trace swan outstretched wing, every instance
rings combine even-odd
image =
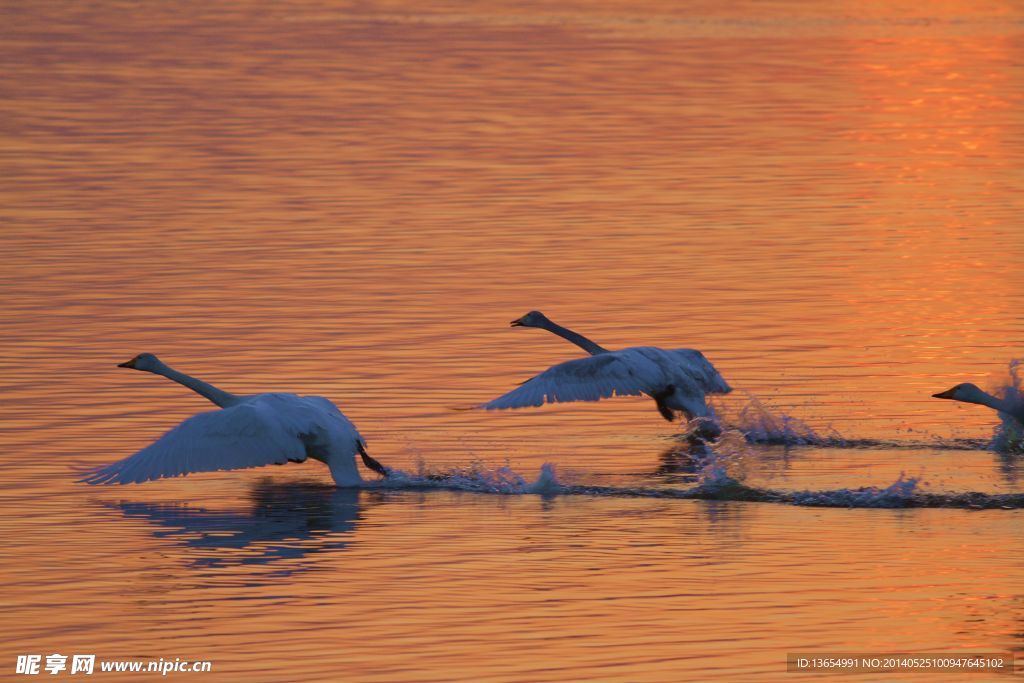
[[[478,407],[486,410],[541,406],[545,403],[583,401],[596,401],[618,395],[639,395],[650,392],[649,369],[636,364],[635,360],[618,352],[610,352],[558,364],[530,379],[514,390]]]
[[[307,458],[305,441],[318,426],[305,404],[297,406],[299,410],[281,410],[283,402],[279,396],[276,400],[251,400],[225,409],[201,413],[187,419],[150,445],[131,456],[108,466],[97,469],[81,480],[90,484],[135,483],[166,477],[174,477],[196,472],[250,468],[293,461],[300,462]]]

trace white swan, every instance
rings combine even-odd
[[[999,398],[987,393],[972,383],[961,383],[943,392],[933,394],[933,398],[948,399],[968,403],[984,405],[1013,418],[1024,426],[1024,403]]]
[[[511,326],[541,327],[585,349],[592,357],[568,361],[555,365],[525,382],[517,389],[478,407],[487,410],[540,406],[546,402],[595,401],[617,395],[647,395],[653,398],[661,415],[668,421],[673,421],[678,410],[688,418],[713,418],[705,399],[707,393],[729,393],[732,389],[701,352],[691,349],[668,350],[655,347],[633,347],[611,352],[581,335],[554,323],[538,311],[533,311],[512,322]]]
[[[388,470],[366,453],[365,442],[353,425],[328,399],[315,396],[302,397],[288,393],[267,393],[248,396],[236,396],[169,367],[152,354],[144,353],[118,366],[162,375],[191,389],[223,409],[200,413],[184,421],[150,445],[129,457],[91,472],[83,481],[91,484],[134,483],[198,472],[239,469],[315,459],[326,463],[337,486],[356,486],[363,482],[353,458],[358,452],[366,466],[385,476]]]

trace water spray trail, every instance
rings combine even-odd
[[[908,508],[927,507],[973,509],[1024,509],[1024,494],[993,494],[978,492],[948,493],[931,493],[918,490],[919,480],[902,475],[886,488],[867,487],[812,491],[787,491],[748,486],[728,474],[721,461],[711,458],[705,467],[698,485],[687,489],[640,487],[570,485],[559,482],[554,465],[546,464],[541,467],[536,480],[530,481],[506,467],[490,470],[477,468],[422,476],[394,470],[388,479],[371,483],[366,487],[376,490],[438,490],[505,495],[577,496],[626,498],[643,498],[773,503],[813,507],[870,508]]]

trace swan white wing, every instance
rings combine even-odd
[[[477,407],[488,410],[540,406],[545,403],[583,401],[596,401],[618,395],[640,395],[651,391],[650,369],[642,365],[638,367],[632,358],[620,352],[613,352],[565,362],[552,367],[525,382],[519,388]]]
[[[194,472],[240,469],[305,460],[307,456],[303,437],[318,427],[301,404],[295,404],[279,395],[269,395],[265,400],[262,396],[225,409],[202,413],[187,419],[152,444],[129,457],[94,471],[82,480],[91,484],[116,483],[136,483],[160,478],[181,476]]]

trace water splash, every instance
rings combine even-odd
[[[556,495],[560,490],[562,485],[559,482],[555,470],[555,466],[549,462],[542,465],[537,480],[528,486],[528,492],[541,495]]]
[[[897,508],[913,506],[914,494],[919,482],[919,478],[906,478],[905,473],[901,472],[899,478],[886,488],[869,487],[854,489],[841,489],[829,491],[806,491],[790,494],[788,501],[796,505],[811,506],[873,508]]]
[[[772,409],[763,401],[754,395],[747,393],[745,402],[737,409],[721,397],[716,398],[715,412],[720,416],[722,424],[728,429],[738,430],[743,433],[749,442],[773,445],[842,445],[846,442],[834,429],[827,435],[819,434],[802,420]]]
[[[1024,425],[1005,413],[998,413],[1000,421],[989,440],[962,437],[950,438],[918,432],[914,440],[847,438],[830,426],[823,432],[812,428],[802,420],[770,407],[759,398],[747,392],[745,400],[738,408],[725,397],[715,397],[714,412],[727,432],[732,430],[741,432],[749,443],[768,445],[799,446],[815,446],[837,448],[908,448],[912,449],[929,448],[940,450],[992,450],[1003,453],[1017,454],[1024,453]],[[1007,374],[986,386],[989,392],[1016,405],[1024,406],[1024,359],[1014,359],[1008,365]],[[691,440],[699,433],[700,420],[690,421],[679,439]]]
[[[368,487],[379,489],[437,489],[511,495],[535,493],[543,495],[557,493],[562,490],[553,464],[547,463],[541,466],[537,479],[531,482],[508,466],[492,468],[480,461],[474,461],[466,466],[457,466],[444,471],[431,469],[421,460],[415,474],[396,469],[389,469],[388,479],[368,483]]]
[[[541,467],[535,480],[531,481],[506,466],[492,469],[476,464],[443,472],[432,472],[424,476],[392,469],[389,479],[366,484],[367,488],[378,490],[441,490],[503,495],[579,496],[623,498],[644,498],[772,503],[811,507],[863,508],[917,508],[1002,509],[1011,510],[1024,508],[1024,493],[992,494],[980,492],[938,493],[920,491],[920,479],[902,474],[887,487],[867,487],[812,491],[786,491],[749,486],[729,473],[728,464],[711,454],[696,487],[681,489],[675,488],[581,485],[566,484],[559,481],[554,466],[549,463]]]
[[[999,412],[1000,423],[994,430],[990,447],[994,450],[1005,453],[1024,453],[1024,425],[1012,417],[1004,413]],[[1024,359],[1013,359],[1008,365],[1008,375],[997,382],[994,386],[990,386],[990,392],[1014,405],[1024,407],[1024,383],[1021,378],[1024,373]]]
[[[748,473],[748,463],[757,458],[751,449],[745,434],[736,430],[729,430],[722,433],[718,440],[710,444],[703,444],[698,453],[700,465],[697,475],[697,485],[707,490],[729,487],[744,482]]]

